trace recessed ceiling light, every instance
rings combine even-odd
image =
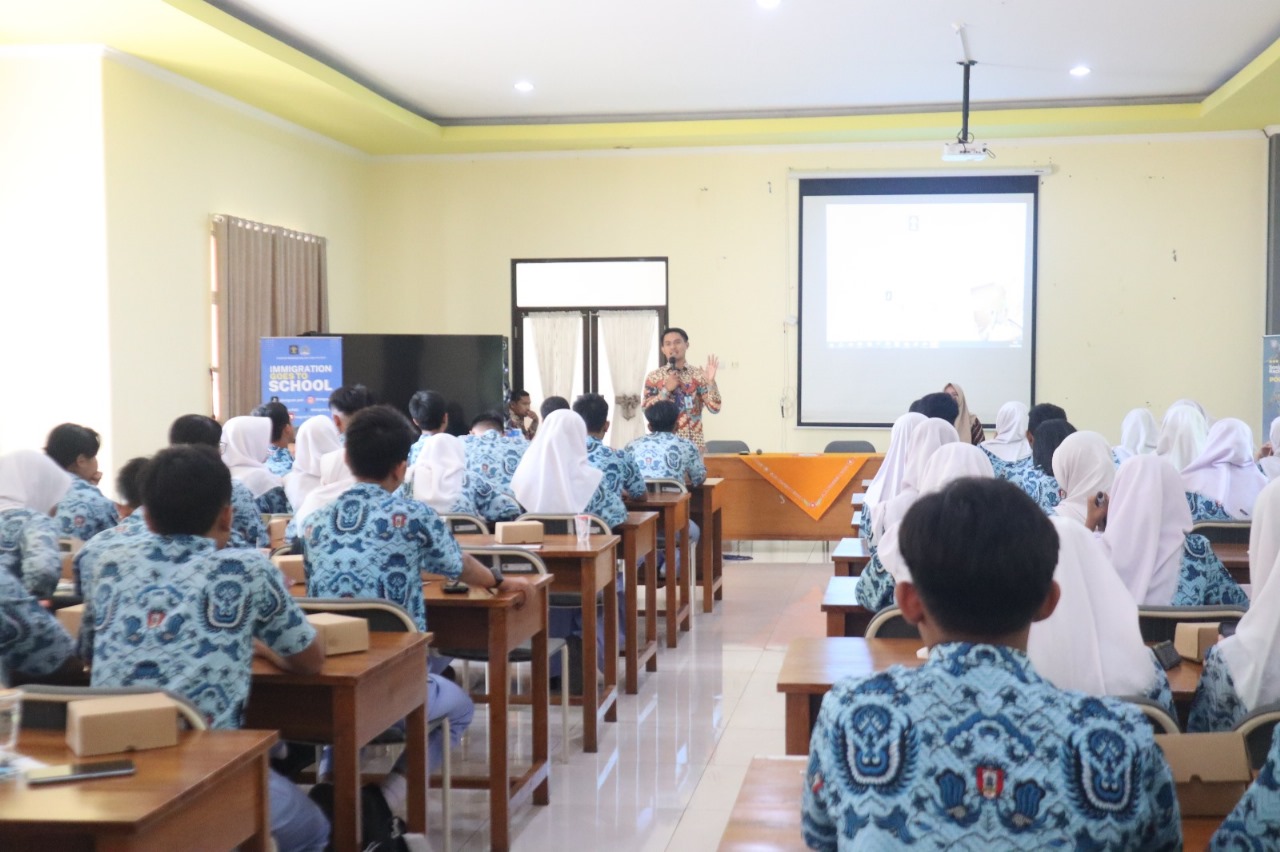
[[[1078,65],[1070,69],[1069,73],[1075,77],[1084,77],[1090,74],[1091,70],[1088,66],[1082,65]]]
[[[758,5],[760,8],[769,10],[777,8],[780,4],[780,0],[757,0]]]
[[[522,93],[528,93],[533,91],[534,87],[532,83],[525,80],[523,80],[516,83],[514,87],[516,90]]]

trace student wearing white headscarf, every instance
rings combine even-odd
[[[1234,418],[1225,418],[1214,423],[1210,429],[1202,452],[1182,472],[1188,502],[1194,522],[1209,520],[1250,520],[1254,502],[1268,480],[1255,463],[1251,429],[1242,421]]]
[[[1026,438],[1028,423],[1028,407],[1019,401],[1010,401],[1001,406],[996,416],[996,434],[994,438],[982,442],[980,448],[988,455],[990,463],[997,478],[1011,480],[1016,474],[1017,468],[1029,464],[1032,453],[1031,446]]]
[[[1188,720],[1188,731],[1211,731],[1230,730],[1247,714],[1261,706],[1280,700],[1280,484],[1273,482],[1263,489],[1256,502],[1254,520],[1250,528],[1249,557],[1253,599],[1248,611],[1239,622],[1234,635],[1223,639],[1209,649]]]
[[[1135,408],[1128,412],[1122,422],[1120,443],[1113,448],[1112,452],[1116,465],[1133,456],[1155,453],[1157,449],[1158,428],[1150,411],[1145,408]]]
[[[421,435],[415,446],[419,449],[414,462],[409,468],[404,487],[406,495],[425,503],[441,514],[476,514],[476,507],[468,492],[465,447],[461,440],[445,432]]]
[[[1032,624],[1026,651],[1036,671],[1059,688],[1077,690],[1096,696],[1132,697],[1140,696],[1152,699],[1177,718],[1167,675],[1143,641],[1138,622],[1138,607],[1111,564],[1102,543],[1081,523],[1064,517],[1052,517],[1059,539],[1059,555],[1053,578],[1060,587],[1060,603],[1049,618]],[[1106,443],[1098,433],[1077,433],[1077,435],[1095,435]]]
[[[321,462],[320,484],[309,493],[301,506],[296,509],[286,531],[286,536],[291,539],[304,533],[306,519],[316,511],[332,504],[347,490],[355,484],[356,480],[347,463],[344,450],[340,449],[324,455]]]
[[[37,598],[48,598],[54,592],[61,574],[61,555],[58,543],[58,528],[52,516],[54,509],[72,487],[71,475],[45,454],[32,450],[19,450],[0,457],[0,569],[21,580],[25,589]]]
[[[928,418],[917,412],[909,412],[897,418],[891,430],[889,445],[877,473],[865,492],[860,517],[860,530],[863,537],[869,537],[871,529],[871,515],[873,507],[896,496],[902,486],[908,444],[916,427]]]
[[[314,416],[307,419],[298,429],[295,445],[296,454],[291,472],[282,478],[287,499],[293,507],[301,507],[309,493],[321,484],[321,462],[323,457],[329,453],[340,450],[342,446],[339,433],[331,417],[325,416]]]
[[[606,504],[608,495],[602,492],[603,473],[590,465],[587,455],[586,426],[581,416],[570,410],[553,411],[544,419],[536,440],[523,455],[511,481],[511,490],[521,505],[529,512],[567,514],[594,513],[595,503]]]
[[[1156,455],[1166,459],[1180,472],[1201,454],[1206,438],[1208,429],[1207,421],[1202,409],[1186,400],[1181,400],[1170,407],[1165,413],[1157,441]]]
[[[1103,436],[1095,432],[1076,432],[1067,436],[1053,453],[1052,460],[1053,475],[1063,496],[1053,511],[1058,516],[1072,520],[1082,525],[1086,523],[1089,505],[1099,492],[1110,492],[1115,478],[1115,468],[1108,443]]]
[[[953,424],[957,432],[960,442],[975,445],[981,444],[986,438],[980,419],[969,411],[963,390],[958,384],[948,383],[943,390],[955,399],[959,408],[959,413]]]
[[[870,511],[870,527],[865,532],[871,545],[877,547],[881,537],[888,526],[900,520],[918,495],[918,485],[923,477],[925,467],[933,454],[939,447],[959,440],[953,425],[937,418],[928,418],[913,429],[908,439],[900,484],[897,493],[890,499],[881,499]]]
[[[1270,482],[1280,477],[1280,426],[1280,417],[1276,417],[1272,421],[1269,428],[1267,443],[1260,449],[1258,466]]]
[[[284,491],[282,478],[269,471],[266,463],[271,454],[272,421],[268,417],[238,416],[230,419],[223,425],[223,461],[230,470],[232,477],[245,485],[253,496],[260,512],[269,514],[288,513],[292,510]]]
[[[1165,460],[1157,456],[1138,456],[1123,463],[1118,470],[1112,492],[1101,506],[1092,507],[1085,525],[1092,529],[1105,522],[1102,540],[1117,572],[1138,605],[1166,605],[1185,606],[1215,604],[1248,604],[1248,598],[1227,572],[1202,535],[1187,535],[1192,523],[1179,473]]]

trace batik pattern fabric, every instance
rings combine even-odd
[[[287,447],[273,446],[265,463],[268,470],[277,476],[282,477],[292,471],[294,458]]]
[[[407,461],[407,466],[411,469],[416,462],[431,435],[423,434],[419,437],[410,448]]]
[[[1170,683],[1166,672],[1152,650],[1150,655],[1154,673],[1154,679],[1153,684],[1142,697],[1154,702],[1158,705],[1174,719],[1179,717],[1174,701]]]
[[[120,538],[134,537],[149,533],[145,520],[144,511],[140,506],[116,526],[99,534],[74,555],[72,562],[73,578],[75,582],[77,595],[86,598],[91,595],[93,579],[96,573],[99,554],[108,548],[112,542]]]
[[[72,475],[72,487],[56,507],[55,517],[61,537],[86,541],[104,530],[114,527],[119,521],[116,505],[92,484],[80,477]]]
[[[267,514],[291,514],[293,510],[284,491],[283,486],[278,486],[265,492],[253,500],[260,513]]]
[[[871,529],[871,506],[864,501],[859,514],[859,524],[858,528],[859,536],[864,539],[868,539]],[[871,545],[871,551],[874,555],[876,548]]]
[[[859,604],[871,612],[876,612],[895,603],[894,593],[896,582],[880,560],[878,553],[873,554],[859,577],[856,588],[856,598]]]
[[[1008,480],[1018,486],[1034,500],[1047,515],[1051,514],[1060,501],[1060,487],[1056,479],[1042,471],[1033,464],[1029,464],[1020,471],[1014,471],[1014,478]]]
[[[701,485],[708,476],[700,451],[689,441],[673,433],[656,432],[644,435],[631,441],[624,450],[632,458],[644,479],[675,479],[683,482],[687,479],[693,486]]]
[[[427,504],[402,498],[372,483],[357,483],[330,505],[307,517],[302,534],[308,595],[315,597],[385,599],[406,609],[422,632],[427,629],[421,577],[422,571],[458,579],[463,569],[461,550],[442,519]]]
[[[587,443],[588,464],[604,473],[599,489],[604,492],[605,513],[599,515],[611,528],[626,521],[627,513],[623,498],[642,499],[646,493],[644,478],[634,460],[627,452],[609,447],[596,438],[588,436]]]
[[[1187,491],[1185,495],[1191,513],[1193,524],[1207,521],[1231,521],[1235,520],[1219,502],[1198,492]]]
[[[1211,852],[1230,852],[1234,850],[1256,850],[1260,852],[1273,848],[1280,835],[1280,737],[1273,736],[1268,756],[1259,774],[1213,836],[1210,846]]]
[[[995,478],[1017,483],[1025,474],[1027,469],[1034,466],[1030,457],[1025,457],[1015,461],[1009,461],[1002,459],[983,447],[978,447],[983,451],[991,465]]]
[[[53,518],[25,508],[11,508],[0,512],[0,571],[18,578],[25,589],[37,598],[48,598],[53,594],[61,575],[61,555],[59,547],[57,525]]]
[[[1176,606],[1224,605],[1238,605],[1249,607],[1249,597],[1231,576],[1220,560],[1214,553],[1207,538],[1197,534],[1191,534],[1186,536],[1177,587],[1171,605]]]
[[[149,534],[116,539],[100,554],[93,586],[81,626],[81,648],[92,653],[92,685],[97,686],[142,686],[173,691],[195,704],[211,728],[232,729],[240,727],[249,690],[254,640],[258,639],[280,656],[288,657],[307,649],[316,634],[284,587],[279,572],[261,553],[246,549],[217,549],[213,540],[191,535],[164,536]]]
[[[11,683],[11,672],[18,671],[34,675],[44,675],[56,671],[74,652],[74,642],[50,612],[39,604],[27,591],[19,578],[6,571],[0,571],[0,684]]]
[[[253,548],[269,546],[269,533],[261,516],[263,512],[259,507],[250,490],[240,481],[233,479],[231,501],[233,513],[231,538],[228,546]]]
[[[1177,850],[1181,845],[1179,812],[1173,779],[1141,711],[1120,701],[1057,689],[1035,673],[1025,655],[1008,647],[963,643],[934,645],[926,663],[916,670],[897,666],[869,678],[841,681],[824,699],[812,739],[803,799],[802,829],[805,842],[813,849],[1050,849]]]
[[[476,436],[463,437],[470,491],[477,513],[490,523],[513,520],[524,512],[510,489],[511,480],[529,444],[523,439],[504,436],[495,429]]]
[[[1188,716],[1187,731],[1197,733],[1231,731],[1248,715],[1249,711],[1237,693],[1230,670],[1225,661],[1217,652],[1217,647],[1210,647],[1206,653],[1201,674]]]
[[[664,367],[649,373],[645,380],[642,405],[646,407],[659,399],[668,399],[676,404],[678,411],[675,434],[692,443],[699,454],[705,452],[705,443],[703,433],[703,410],[717,414],[721,409],[722,400],[716,382],[707,380],[704,368],[687,365],[677,371],[677,386],[674,391],[668,392],[665,385],[669,370]]]

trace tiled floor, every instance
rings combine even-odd
[[[584,754],[581,749],[581,712],[573,708],[569,763],[552,763],[550,806],[523,804],[513,810],[512,833],[515,852],[622,850],[693,852],[715,849],[752,756],[784,754],[784,701],[776,691],[776,676],[788,643],[793,637],[823,635],[825,625],[818,606],[832,570],[820,544],[754,544],[753,561],[725,563],[724,599],[712,614],[694,613],[692,633],[683,634],[678,648],[659,650],[659,671],[642,675],[639,695],[620,695],[617,722],[603,724],[598,754]],[[487,796],[475,791],[454,792],[452,847],[459,852],[488,850]],[[460,771],[482,773],[485,756],[485,711],[481,707],[457,759]],[[527,712],[519,711],[511,730],[513,754],[529,754]],[[443,849],[438,792],[431,797],[432,849]],[[550,726],[552,755],[558,755],[560,732],[559,709],[553,706]]]

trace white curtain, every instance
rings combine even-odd
[[[560,396],[572,402],[573,371],[580,346],[582,315],[577,312],[530,313],[529,319],[532,329],[541,385],[544,397]]]
[[[640,404],[648,358],[656,338],[658,317],[655,311],[603,311],[598,314],[601,336],[605,343],[615,398],[609,401],[611,410],[611,426],[608,438],[609,445],[619,449],[645,432],[644,419]]]

